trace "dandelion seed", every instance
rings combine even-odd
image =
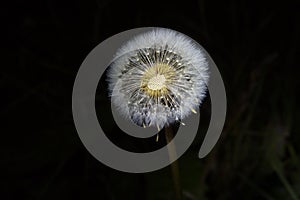
[[[179,121],[191,114],[192,111],[194,114],[205,96],[208,77],[208,66],[205,56],[200,48],[188,37],[178,32],[167,29],[160,28],[137,36],[128,42],[118,50],[115,61],[111,65],[108,72],[109,82],[109,86],[113,103],[120,111],[123,115],[129,118],[138,125],[143,127],[156,126],[159,130],[166,125]]]
[[[196,110],[192,108],[191,107],[191,111],[196,114],[197,114]]]

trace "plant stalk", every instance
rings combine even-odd
[[[165,136],[167,144],[169,144],[168,148],[168,152],[170,161],[175,160],[171,165],[171,169],[174,186],[175,190],[175,194],[176,200],[182,200],[182,192],[180,183],[179,168],[178,162],[176,159],[176,149],[174,143],[170,143],[173,138],[173,131],[172,126],[165,126]]]

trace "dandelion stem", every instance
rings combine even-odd
[[[180,183],[179,169],[178,162],[176,159],[176,151],[174,143],[170,143],[173,138],[173,131],[172,126],[165,126],[165,134],[166,142],[169,144],[168,149],[169,157],[170,161],[175,160],[171,165],[172,176],[174,184],[176,199],[177,200],[182,200],[182,193]]]

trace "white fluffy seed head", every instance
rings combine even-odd
[[[116,106],[122,115],[130,119],[139,126],[155,126],[160,129],[164,126],[181,120],[196,110],[199,106],[205,96],[208,79],[208,64],[206,60],[205,55],[199,47],[188,37],[178,32],[169,29],[157,28],[152,31],[139,35],[135,37],[120,48],[116,54],[115,58],[110,67],[108,73],[109,87],[113,104]]]

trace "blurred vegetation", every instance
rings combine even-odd
[[[6,27],[2,31],[6,35],[4,44],[5,51],[0,78],[0,86],[3,91],[1,112],[2,130],[0,193],[2,199],[175,199],[170,167],[158,171],[144,174],[131,174],[119,172],[104,166],[92,157],[83,146],[77,135],[72,119],[71,100],[72,87],[77,71],[85,57],[95,46],[108,37],[131,28],[150,26],[157,26],[175,29],[190,36],[197,41],[208,51],[220,70],[225,83],[228,101],[228,110],[226,122],[221,138],[214,149],[205,159],[199,160],[197,154],[209,122],[210,106],[209,97],[202,106],[200,130],[192,146],[179,160],[181,183],[185,199],[218,200],[240,199],[293,200],[300,200],[300,164],[299,107],[297,103],[299,99],[299,78],[297,58],[299,54],[299,1],[272,2],[231,0],[224,2],[201,0],[188,2],[138,1],[125,2],[92,0],[58,1],[47,0],[43,1],[14,1],[8,9],[4,7],[3,12]],[[104,107],[110,103],[105,94],[106,82],[100,82],[96,99],[98,115],[107,120],[108,135],[114,142],[137,151],[150,150],[164,144],[163,138],[157,145],[153,140],[135,140],[120,134],[118,128],[107,118],[110,114]]]

